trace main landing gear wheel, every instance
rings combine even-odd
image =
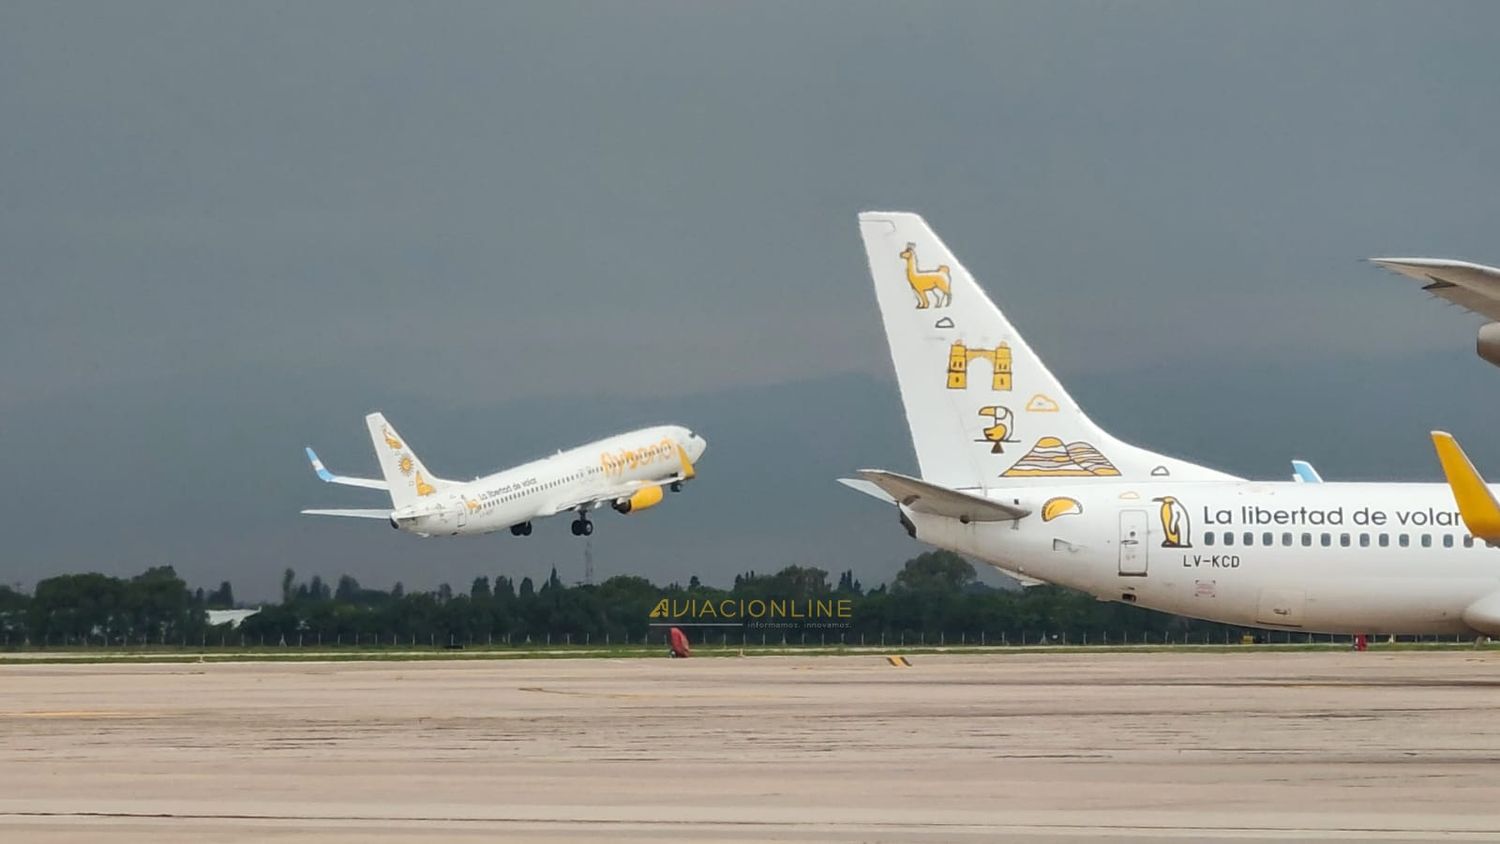
[[[515,536],[528,536],[532,534],[532,526],[530,522],[524,522],[510,527],[510,532]]]
[[[671,492],[677,493],[682,491],[683,485],[681,481],[675,481],[670,484],[669,488]]]
[[[571,524],[572,534],[576,536],[591,536],[594,531],[594,526],[592,522],[581,516]]]

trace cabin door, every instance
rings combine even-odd
[[[1149,520],[1145,510],[1123,510],[1120,514],[1118,574],[1122,576],[1146,576],[1148,561],[1148,536]]]

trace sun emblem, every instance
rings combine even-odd
[[[398,460],[398,468],[404,476],[410,476],[414,469],[414,462],[410,455],[406,454],[402,454]]]

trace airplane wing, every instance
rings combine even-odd
[[[310,515],[387,520],[391,517],[392,513],[389,509],[304,509],[300,513]]]
[[[549,516],[571,511],[585,511],[594,510],[614,501],[618,495],[603,497],[593,497],[563,502],[555,506],[548,512],[540,515]]]
[[[1462,261],[1430,258],[1373,258],[1372,262],[1385,268],[1423,283],[1423,289],[1454,304],[1493,320],[1500,320],[1500,269]]]
[[[388,491],[389,486],[385,480],[361,478],[337,475],[330,473],[312,449],[307,447],[305,452],[319,478],[325,482],[336,484]]]
[[[649,487],[665,487],[675,483],[695,478],[695,472],[691,464],[685,462],[682,470],[672,476],[659,480],[639,480],[625,483],[618,487],[609,495],[591,497],[561,502],[545,515],[554,515],[565,512],[580,510],[593,510],[614,502],[620,498],[627,497],[640,490]]]
[[[916,512],[955,518],[966,523],[973,522],[1014,521],[1030,513],[1029,509],[1004,503],[973,494],[952,489],[896,473],[879,470],[861,470],[856,473],[863,480],[873,485],[901,504]]]
[[[624,484],[608,495],[568,500],[556,504],[550,512],[544,515],[554,515],[565,512],[594,510],[613,503],[622,498],[627,498],[641,489],[648,487],[662,487],[667,486],[682,478],[670,479],[655,482],[641,481]]]

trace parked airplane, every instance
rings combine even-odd
[[[1332,633],[1500,633],[1500,506],[1451,437],[1433,433],[1448,484],[1327,483],[1299,470],[1300,482],[1252,482],[1119,441],[1091,421],[927,224],[914,213],[861,213],[859,223],[922,477],[866,469],[846,484],[897,506],[901,523],[915,539],[981,559],[1024,582],[1048,582],[1148,608],[1238,625]],[[1009,424],[998,432],[992,423],[1003,415]]]
[[[491,533],[506,528],[515,536],[531,535],[532,521],[565,512],[573,512],[572,534],[588,536],[595,530],[588,512],[607,504],[622,514],[640,512],[663,501],[663,488],[680,491],[684,482],[695,477],[695,464],[706,448],[706,441],[685,427],[673,426],[652,427],[604,439],[468,482],[447,480],[433,475],[381,413],[371,413],[366,420],[384,480],[341,476],[329,472],[310,447],[305,451],[319,478],[326,482],[389,491],[392,507],[375,509],[306,509],[303,514],[388,520],[392,527],[424,537]]]
[[[1376,264],[1423,283],[1423,290],[1472,312],[1493,320],[1480,327],[1476,340],[1476,350],[1479,357],[1496,366],[1500,366],[1500,269],[1462,261],[1427,258],[1371,258]]]

